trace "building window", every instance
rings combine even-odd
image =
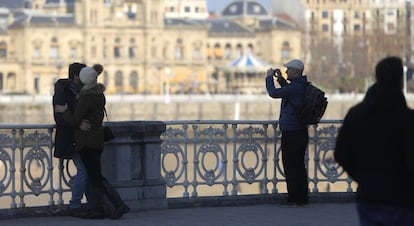
[[[50,49],[50,58],[55,59],[57,59],[59,56],[59,50],[57,46],[51,46]]]
[[[179,60],[183,59],[183,47],[182,43],[183,43],[182,39],[178,38],[176,41],[175,54],[175,59]]]
[[[200,48],[198,47],[194,47],[193,54],[193,59],[196,59],[197,60],[201,58],[200,53]]]
[[[122,93],[123,91],[123,75],[121,71],[117,71],[115,75],[115,85],[116,93]]]
[[[225,59],[231,59],[231,46],[228,42],[228,44],[226,44],[224,52],[224,55]]]
[[[214,58],[218,60],[221,60],[223,56],[223,54],[220,44],[216,43],[218,44],[215,44],[214,49]]]
[[[328,18],[329,16],[329,15],[328,11],[322,11],[322,18]]]
[[[191,8],[187,6],[184,8],[184,12],[189,13],[191,12]]]
[[[137,47],[133,46],[130,46],[129,49],[129,58],[130,58],[132,59],[137,57]]]
[[[121,56],[121,50],[119,46],[115,46],[114,49],[114,57],[116,58],[120,58]]]
[[[282,60],[286,60],[290,58],[290,43],[288,41],[284,41],[282,45],[281,55],[282,59]]]
[[[355,24],[354,26],[354,30],[355,32],[359,32],[361,30],[361,26],[359,24]]]
[[[176,46],[175,53],[175,57],[178,61],[179,60],[183,59],[183,47],[181,46]]]
[[[132,58],[136,58],[137,54],[137,47],[135,45],[135,40],[136,39],[132,38],[130,40],[130,46],[128,52],[129,57]]]
[[[241,57],[243,53],[243,49],[241,44],[237,44],[235,53],[237,58]]]
[[[3,41],[1,42],[0,43],[0,58],[6,58],[7,56],[7,43]]]
[[[247,47],[248,54],[249,53],[253,53],[254,49],[252,44],[249,43]]]
[[[75,47],[71,47],[73,48],[70,48],[70,58],[77,58],[77,51]]]
[[[131,72],[130,77],[130,86],[132,90],[133,93],[137,93],[138,91],[138,73],[136,71],[132,71],[134,72]]]
[[[40,51],[39,47],[34,47],[32,54],[32,57],[37,59],[40,58]]]
[[[121,51],[121,39],[117,37],[115,40],[114,53],[114,57],[116,58],[120,58],[122,54]]]
[[[35,93],[39,93],[40,87],[40,82],[39,75],[35,75],[34,78],[34,89]]]
[[[59,52],[58,41],[57,37],[52,37],[51,42],[50,50],[49,54],[50,58],[55,59],[59,57]]]
[[[329,30],[329,25],[327,24],[323,24],[322,27],[322,31],[324,32],[328,32]]]

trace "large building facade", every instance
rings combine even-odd
[[[400,56],[410,63],[410,56],[412,51],[411,42],[412,37],[409,31],[411,30],[411,6],[407,0],[301,0],[304,7],[305,20],[304,47],[307,63],[319,59],[313,59],[309,50],[313,46],[319,42],[325,43],[330,40],[338,50],[338,56],[335,60],[349,66],[359,68],[358,62],[368,63],[357,57],[362,55],[369,60],[368,67],[373,67],[375,62],[380,58],[386,55],[396,55]],[[348,62],[354,58],[356,62]],[[354,72],[350,74],[358,74],[359,73]]]
[[[176,93],[203,93],[208,92],[229,93],[259,93],[264,91],[263,83],[264,71],[257,71],[253,74],[235,73],[227,68],[232,61],[247,54],[254,56],[273,66],[281,65],[288,59],[301,57],[301,31],[295,24],[271,15],[263,6],[253,0],[234,1],[214,18],[208,18],[206,0],[35,0],[25,0],[18,4],[12,8],[0,9],[0,20],[3,25],[0,29],[0,93],[53,94],[55,79],[67,77],[67,66],[73,62],[83,62],[87,64],[101,63],[106,68],[98,80],[106,85],[108,93],[153,93],[157,94]],[[242,89],[237,84],[240,80],[252,84]]]

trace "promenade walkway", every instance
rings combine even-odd
[[[244,206],[210,207],[184,208],[177,209],[155,210],[129,213],[120,220],[86,220],[66,216],[26,218],[14,219],[0,220],[0,226],[107,226],[357,226],[358,222],[357,213],[355,207],[355,203],[318,203],[299,208],[282,207],[270,204]]]

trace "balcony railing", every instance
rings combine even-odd
[[[114,164],[102,164],[106,167],[116,167],[102,171],[112,173],[109,179],[116,177],[118,187],[131,189],[135,186],[144,186],[152,183],[158,186],[161,182],[156,182],[158,169],[167,186],[167,197],[234,196],[243,194],[276,194],[286,192],[283,168],[281,161],[280,140],[281,133],[278,127],[278,121],[166,121],[166,130],[158,128],[159,133],[154,132],[154,125],[147,122],[116,122],[111,125],[120,136],[106,145],[104,154],[111,155],[109,159],[117,159]],[[0,208],[17,208],[29,206],[61,205],[67,204],[70,193],[70,184],[76,172],[71,161],[61,161],[53,157],[55,125],[0,125]],[[310,138],[306,159],[309,175],[309,188],[312,193],[325,192],[352,192],[355,188],[352,181],[333,159],[333,153],[335,138],[342,120],[324,120],[317,126],[309,127]],[[119,127],[126,127],[134,129],[139,125],[145,129],[126,130]],[[157,152],[158,158],[150,155]],[[142,169],[136,170],[139,164]],[[154,161],[152,164],[145,161]]]

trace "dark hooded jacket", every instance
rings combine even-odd
[[[63,119],[63,113],[59,113],[54,111],[54,118],[56,125],[55,144],[54,157],[66,159],[71,159],[73,154],[75,141],[74,138],[74,133],[72,125]],[[72,80],[68,79],[59,79],[55,84],[53,99],[53,111],[56,105],[67,105],[70,112],[74,112],[76,101],[77,94],[80,89],[80,85],[76,85]]]
[[[75,132],[76,150],[80,150],[86,147],[96,149],[103,149],[104,144],[103,133],[103,126],[102,126],[104,115],[104,109],[106,101],[104,94],[105,86],[101,84],[97,84],[90,88],[83,87],[80,92],[77,101],[76,109],[73,113],[69,111],[64,111],[64,119],[69,122],[75,128]],[[91,125],[91,129],[88,131],[79,130],[79,126],[83,120],[88,120]]]
[[[408,108],[403,94],[401,89],[395,88],[391,89],[385,84],[375,83],[367,92],[363,101],[350,109],[345,118],[338,134],[334,154],[336,160],[353,179],[358,183],[357,196],[357,201],[370,203],[414,206],[414,173],[413,168],[414,161],[413,157],[414,145],[413,139],[414,135],[413,130],[414,115]]]
[[[266,79],[266,87],[269,95],[273,98],[282,98],[280,114],[279,118],[281,131],[307,130],[307,125],[299,121],[296,113],[297,109],[302,103],[304,99],[305,91],[305,86],[307,83],[307,76],[298,76],[294,78],[290,79],[291,83],[287,83],[286,80],[280,78],[278,81],[281,86],[280,88],[275,88],[274,81],[272,76],[268,76]]]

